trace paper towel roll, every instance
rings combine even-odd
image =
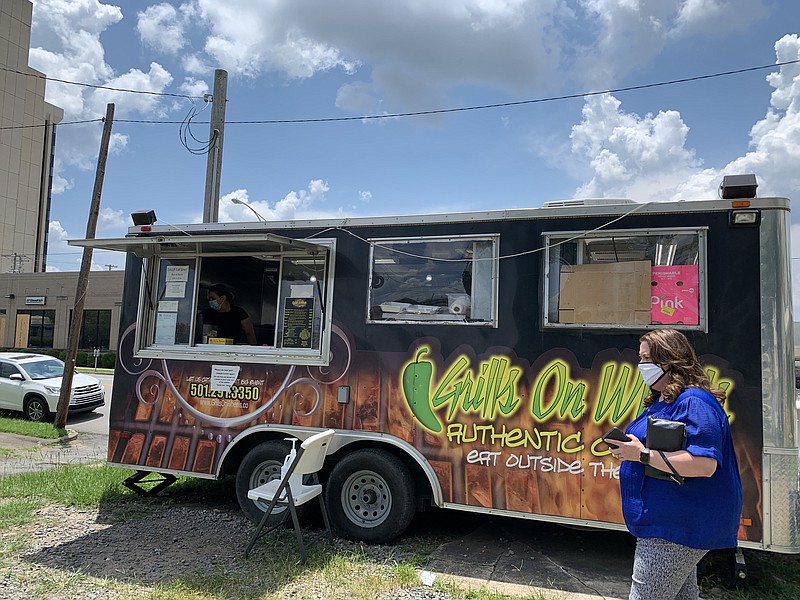
[[[462,301],[458,300],[451,303],[450,308],[451,312],[458,315],[464,314],[469,310],[469,305]]]

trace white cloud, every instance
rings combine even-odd
[[[372,193],[369,191],[363,190],[365,191],[359,191],[359,199],[363,202],[370,202],[372,199]]]
[[[57,173],[53,176],[52,185],[52,193],[56,195],[64,193],[66,190],[70,189],[74,186],[74,182],[72,179],[68,179],[64,178],[61,174]],[[62,169],[56,169],[60,171]]]
[[[98,229],[102,230],[115,229],[126,229],[130,224],[127,216],[124,211],[104,207],[100,209],[98,217]]]
[[[370,65],[369,80],[360,81],[361,89],[343,90],[338,100],[340,106],[345,106],[348,100],[356,101],[351,110],[362,110],[365,99],[389,97],[408,106],[422,106],[443,99],[443,91],[454,85],[489,84],[513,90],[527,90],[548,84],[560,59],[560,36],[554,23],[572,17],[563,0],[445,0],[438,2],[421,2],[417,0],[397,0],[390,3],[366,3],[356,0],[321,3],[315,0],[277,0],[266,4],[246,0],[198,0],[199,14],[210,31],[204,50],[226,70],[254,76],[264,71],[282,72],[291,78],[306,78],[319,72],[335,69],[354,74],[363,64]]]
[[[99,89],[91,94],[89,104],[97,112],[103,114],[108,103],[115,103],[115,115],[122,117],[127,117],[133,114],[145,114],[155,117],[165,116],[166,112],[163,106],[163,99],[156,95],[164,91],[173,81],[172,75],[158,63],[152,61],[148,72],[144,72],[138,69],[131,69],[127,72],[108,80],[102,85],[113,88],[154,93],[135,93],[121,92],[105,89]]]
[[[582,56],[579,60],[579,72],[585,73],[585,81],[592,86],[603,87],[632,71],[648,64],[670,43],[680,43],[683,38],[689,35],[720,35],[747,29],[754,22],[768,15],[763,0],[580,0],[590,21],[587,25],[595,27],[594,37],[581,51]]]
[[[324,203],[326,194],[330,189],[328,183],[322,180],[311,180],[306,190],[291,191],[283,198],[275,202],[271,202],[267,200],[250,200],[248,191],[244,189],[239,189],[221,196],[219,206],[219,222],[258,220],[255,214],[246,206],[234,204],[231,199],[236,198],[248,204],[262,217],[268,221],[279,221],[296,219],[329,218],[342,216],[342,210],[331,211],[319,208],[319,204]]]
[[[209,88],[208,83],[202,80],[198,80],[193,77],[186,77],[183,82],[179,87],[181,93],[198,98],[203,96],[209,92]]]
[[[342,0],[321,3],[317,0],[274,0],[260,3],[249,0],[197,0],[197,14],[209,32],[203,49],[212,62],[232,72],[254,77],[263,72],[280,72],[291,78],[308,78],[322,71],[341,70],[354,77],[338,91],[336,106],[357,113],[394,112],[400,108],[428,108],[446,105],[449,92],[456,86],[489,86],[516,94],[552,89],[564,83],[564,77],[580,78],[579,86],[604,86],[647,64],[669,44],[681,43],[686,36],[743,30],[768,13],[763,0],[581,0],[577,3],[564,0],[441,0],[434,2],[395,0],[389,3]],[[206,59],[185,57],[185,67],[195,73],[205,72]]]
[[[213,68],[206,62],[200,54],[195,53],[184,55],[181,60],[182,68],[187,72],[196,75],[208,74],[213,72]]]
[[[59,271],[75,271],[79,270],[81,261],[81,254],[80,250],[67,245],[68,233],[56,219],[49,222],[48,237],[48,248],[47,265],[46,269],[48,272]]]
[[[34,6],[29,64],[50,77],[88,84],[161,93],[172,81],[172,75],[158,63],[151,63],[147,72],[135,68],[118,75],[106,61],[101,37],[122,20],[122,12],[118,7],[102,3],[97,0],[37,0]],[[125,93],[49,81],[46,87],[46,100],[64,109],[65,121],[102,118],[105,114],[107,103],[115,102],[115,116],[121,118],[140,114],[159,116],[164,114],[163,100],[154,95]],[[59,128],[56,150],[54,194],[69,189],[68,178],[62,174],[64,169],[73,166],[86,170],[94,169],[102,128],[96,123]],[[110,150],[116,152],[122,151],[127,143],[127,136],[114,133]]]
[[[770,98],[770,107],[764,118],[753,125],[750,131],[750,151],[717,170],[706,170],[691,177],[677,189],[679,194],[690,194],[708,184],[709,180],[716,180],[717,185],[724,174],[756,173],[759,184],[758,192],[760,196],[777,195],[797,198],[800,194],[800,174],[796,166],[800,163],[800,65],[793,64],[780,67],[766,77],[767,81],[774,89]],[[800,38],[795,34],[783,36],[775,45],[777,63],[800,59]]]
[[[761,0],[683,0],[679,8],[675,28],[680,34],[696,33],[719,36],[749,27],[756,21],[766,16],[769,11]]]
[[[183,48],[187,42],[183,17],[173,5],[165,3],[153,5],[138,13],[137,31],[143,44],[163,53],[175,54]]]
[[[80,271],[84,249],[76,246],[71,246],[66,242],[70,239],[75,239],[80,236],[72,235],[62,226],[61,221],[51,220],[49,224],[47,261],[46,272],[75,272]],[[108,265],[112,264],[115,268],[123,268],[125,263],[125,253],[95,250],[92,253],[91,271],[108,270]],[[103,211],[109,209],[101,209],[100,222],[104,220]]]
[[[703,167],[692,150],[685,147],[688,128],[678,113],[671,110],[641,117],[621,111],[619,101],[609,95],[588,98],[584,107],[582,122],[572,128],[572,151],[587,159],[593,174],[591,180],[576,191],[577,196],[626,196],[641,200],[695,199],[716,197],[718,187],[724,174],[756,173],[759,183],[758,193],[762,196],[775,195],[794,197],[800,196],[800,175],[796,167],[800,162],[800,64],[779,66],[765,78],[774,89],[770,98],[770,107],[764,118],[754,124],[750,131],[750,151],[721,167]],[[800,59],[800,38],[795,34],[785,36],[775,44],[777,63]]]
[[[571,129],[572,152],[587,158],[594,176],[576,191],[576,196],[588,197],[607,196],[619,197],[634,193],[638,201],[665,199],[665,190],[672,190],[687,177],[687,172],[701,166],[693,151],[684,147],[689,129],[676,111],[663,111],[655,115],[648,114],[643,117],[621,111],[619,100],[608,94],[587,98],[583,110],[583,121]]]

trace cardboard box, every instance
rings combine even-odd
[[[208,344],[234,345],[234,341],[232,338],[208,337]]]
[[[628,261],[630,262],[571,265],[561,266],[559,301],[559,322],[567,323],[645,325],[650,323],[651,307],[651,261]]]

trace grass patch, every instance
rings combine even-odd
[[[76,367],[76,371],[82,373],[92,374],[96,373],[101,374],[114,374],[114,369],[98,367],[99,368],[87,367]]]
[[[0,432],[11,433],[46,439],[56,439],[67,434],[66,429],[60,428],[55,428],[52,423],[47,423],[35,422],[24,420],[21,416],[17,418],[9,416],[12,412],[4,411],[0,418]]]
[[[125,471],[105,466],[64,465],[54,469],[15,475],[2,478],[0,486],[0,497],[25,498],[39,498],[55,503],[84,507],[96,506],[110,492],[121,494],[127,493],[121,484]]]
[[[744,554],[747,573],[747,578],[742,582],[733,580],[731,552],[711,552],[699,565],[698,573],[704,597],[737,600],[795,600],[800,597],[800,555],[792,555],[745,549]]]
[[[33,512],[41,507],[43,503],[34,499],[24,498],[12,498],[11,500],[0,503],[0,531],[13,528],[33,521]]]

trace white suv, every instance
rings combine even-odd
[[[43,421],[56,413],[65,363],[51,356],[20,352],[1,352],[0,357],[0,409],[5,409],[23,412],[27,418],[33,421]],[[82,373],[74,373],[69,408],[69,413],[89,411],[105,404],[104,388],[98,379]]]

